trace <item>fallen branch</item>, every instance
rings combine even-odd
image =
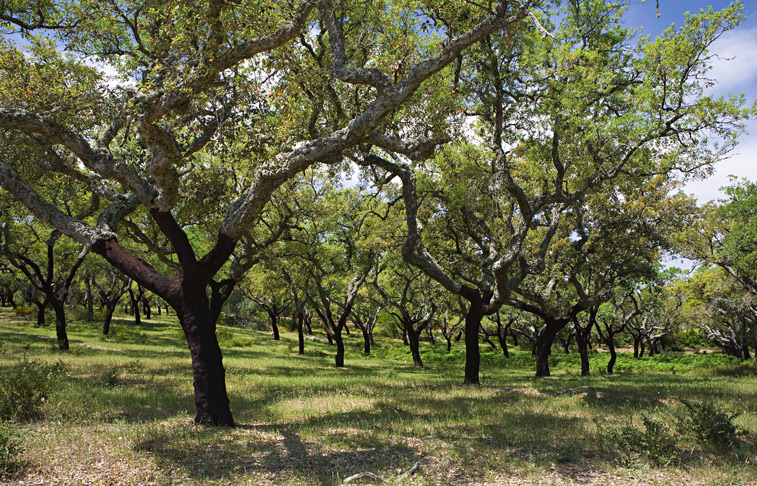
[[[383,477],[370,472],[362,472],[344,479],[342,484],[346,484],[352,481],[363,478],[370,478],[377,481],[382,482],[386,482],[386,479]],[[400,479],[406,477],[415,473],[419,466],[419,462],[416,462],[413,466],[399,477]]]
[[[387,481],[383,477],[370,472],[362,472],[357,474],[356,474],[347,478],[343,481],[343,484],[346,484],[354,480],[363,478],[367,477],[376,480],[380,482],[384,482]]]

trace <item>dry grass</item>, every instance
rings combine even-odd
[[[197,427],[191,423],[193,406],[189,357],[175,324],[156,320],[138,329],[122,320],[114,323],[115,336],[105,341],[98,337],[98,325],[77,323],[71,326],[72,351],[60,354],[48,338],[54,330],[7,320],[0,310],[0,366],[5,368],[22,358],[49,362],[62,361],[66,371],[38,421],[21,425],[25,448],[16,470],[4,477],[5,484],[141,484],[292,484],[321,485],[340,484],[343,478],[366,470],[382,476],[388,484],[589,485],[611,484],[664,485],[757,484],[757,380],[753,375],[727,379],[658,371],[580,378],[568,368],[549,380],[533,380],[529,366],[485,364],[483,386],[461,386],[462,364],[429,360],[428,368],[416,371],[408,361],[362,357],[358,335],[352,335],[345,370],[332,368],[332,350],[325,344],[307,341],[305,357],[296,355],[295,337],[286,333],[278,344],[265,333],[224,328],[226,339],[246,345],[225,348],[229,393],[238,428],[231,430]],[[707,449],[681,437],[679,462],[658,467],[625,457],[601,436],[602,427],[622,427],[634,414],[647,413],[665,421],[679,404],[677,398],[713,400],[722,407],[742,412],[736,422],[749,433],[738,448],[726,450]],[[389,354],[400,345],[378,339],[377,354]],[[420,468],[411,476],[402,475],[418,461]],[[368,479],[352,484],[372,484]]]

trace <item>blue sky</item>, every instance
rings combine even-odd
[[[746,19],[734,30],[726,33],[713,45],[711,52],[718,56],[710,76],[719,82],[713,90],[715,94],[744,93],[749,103],[757,98],[757,0],[742,0]],[[684,191],[697,197],[701,203],[722,197],[719,188],[728,184],[728,175],[735,175],[757,182],[757,121],[751,120],[747,127],[748,132],[741,136],[739,145],[729,159],[721,162],[714,175],[706,180],[690,182],[685,186]],[[643,27],[642,34],[654,37],[674,23],[678,26],[684,22],[684,12],[697,13],[711,4],[716,11],[726,7],[732,2],[725,0],[659,0],[660,19],[656,15],[656,0],[630,0],[628,12],[624,17],[627,26]]]

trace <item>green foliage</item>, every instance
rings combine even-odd
[[[677,421],[676,425],[680,433],[691,437],[703,445],[712,445],[718,447],[731,448],[738,444],[741,433],[733,421],[740,413],[730,413],[716,406],[712,401],[701,402],[693,402],[686,400],[680,400],[686,409],[676,417]]]
[[[7,473],[12,470],[15,464],[15,459],[18,454],[22,452],[22,438],[21,431],[10,423],[4,421],[0,421],[0,475]]]
[[[662,422],[643,412],[640,416],[640,426],[631,421],[621,427],[609,427],[598,423],[599,430],[604,439],[612,449],[620,452],[624,461],[629,462],[634,462],[639,459],[651,462],[657,465],[668,465],[679,460],[679,452],[676,447],[677,440],[667,425]]]
[[[220,346],[225,348],[234,347],[249,347],[254,344],[254,340],[250,337],[242,336],[228,329],[220,329],[215,333]]]
[[[0,420],[29,421],[40,416],[41,410],[55,386],[58,379],[64,372],[64,368],[61,362],[52,365],[31,361],[24,361],[6,370],[0,377]]]
[[[25,317],[31,314],[33,311],[32,307],[28,306],[18,306],[14,308],[14,315],[17,317]]]

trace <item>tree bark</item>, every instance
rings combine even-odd
[[[342,331],[341,326],[337,326],[333,334],[333,339],[337,346],[337,350],[335,356],[335,367],[344,367],[344,362],[345,350],[343,338],[341,332]]]
[[[103,325],[103,335],[108,337],[113,315],[117,306],[117,301],[110,305],[105,305],[106,312]]]
[[[362,332],[364,341],[364,354],[369,355],[371,351],[371,342],[372,338],[370,333],[367,328],[361,328]]]
[[[479,330],[484,313],[484,303],[477,291],[474,291],[475,295],[468,299],[470,303],[465,322],[465,340],[466,354],[464,383],[469,384],[479,384],[480,355],[479,342]]]
[[[273,339],[277,341],[281,340],[280,339],[279,329],[277,323],[277,316],[275,312],[276,311],[268,311],[269,318],[270,320],[273,333]]]
[[[566,325],[568,321],[549,320],[538,331],[535,343],[536,373],[536,377],[546,377],[550,376],[549,362],[548,360],[551,353],[551,349],[558,332]]]
[[[50,303],[55,313],[56,319],[55,323],[56,329],[56,334],[58,345],[60,350],[69,350],[69,342],[67,334],[64,304],[57,299],[51,299]]]
[[[615,363],[617,359],[617,354],[616,349],[614,343],[614,336],[612,333],[608,333],[608,337],[606,341],[610,354],[610,359],[607,366],[607,371],[608,375],[613,373]]]
[[[38,312],[37,313],[37,326],[43,326],[45,323],[45,311],[48,304],[47,298],[42,300],[37,300],[33,302],[37,307]]]
[[[504,356],[505,358],[509,358],[509,352],[507,342],[506,343],[507,333],[505,332],[498,332],[498,340]]]
[[[304,339],[303,324],[304,320],[304,316],[302,312],[298,312],[296,318],[298,337],[298,355],[305,355]]]
[[[410,349],[414,364],[415,368],[422,368],[423,366],[419,351],[419,342],[420,334],[411,328],[406,328],[408,339]]]
[[[194,392],[196,410],[195,423],[200,424],[234,427],[234,423],[230,409],[225,382],[225,371],[222,360],[221,350],[215,334],[216,323],[212,321],[208,305],[202,305],[202,301],[207,302],[207,298],[202,298],[200,304],[194,299],[185,297],[178,305],[176,311],[185,334],[192,361]]]

